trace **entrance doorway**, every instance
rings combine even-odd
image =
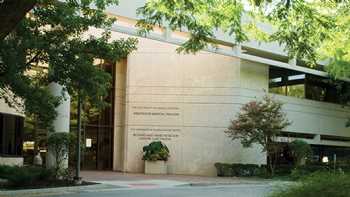
[[[84,131],[85,147],[83,157],[83,164],[82,168],[86,170],[112,170],[113,154],[113,130],[110,126],[92,125],[86,125]]]
[[[84,106],[84,111],[86,114],[86,120],[83,124],[83,134],[82,134],[85,145],[82,155],[82,170],[112,170],[113,162],[113,150],[114,142],[113,138],[114,134],[114,110],[115,74],[115,64],[102,64],[101,68],[110,73],[112,77],[112,86],[109,92],[109,94],[105,100],[109,105],[102,110],[99,110],[91,106]]]

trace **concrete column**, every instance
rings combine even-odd
[[[242,52],[242,48],[241,44],[237,44],[233,47],[233,51],[235,55],[239,56]]]
[[[124,165],[125,149],[124,137],[126,130],[126,118],[125,114],[126,108],[126,96],[125,91],[126,93],[127,73],[127,60],[122,60],[116,64],[115,68],[115,83],[114,118],[114,136],[113,159],[113,171],[124,171],[123,163]]]
[[[170,28],[169,27],[165,27],[163,35],[166,40],[170,40],[172,32]]]
[[[163,20],[162,25],[163,23],[164,33],[163,31],[163,36],[165,40],[170,40],[171,38],[172,31],[170,27],[169,26],[169,22],[168,22],[165,20]]]
[[[52,82],[48,85],[51,94],[55,96],[63,96],[63,98],[61,101],[60,105],[56,108],[57,116],[55,120],[53,122],[53,126],[54,132],[64,132],[68,133],[69,132],[70,122],[70,100],[71,100],[70,96],[67,91],[64,90],[62,86],[57,83]],[[48,147],[47,157],[46,162],[46,166],[49,168],[55,167],[55,157],[54,152],[50,150],[50,147]],[[67,154],[67,159],[63,162],[62,167],[63,168],[68,168],[68,156]]]
[[[288,63],[292,66],[296,66],[297,64],[297,58],[295,57],[291,59],[289,59]]]
[[[320,143],[321,141],[321,135],[317,134],[319,135],[315,135],[313,139],[315,142]]]

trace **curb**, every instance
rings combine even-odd
[[[271,186],[276,185],[286,185],[293,184],[293,182],[289,181],[277,181],[279,182],[273,181],[268,181],[264,182],[194,182],[186,184],[180,185],[178,186],[189,186],[198,187],[215,186],[233,186],[250,185],[262,185],[260,186],[269,185]]]
[[[93,185],[79,186],[61,187],[49,188],[33,189],[13,190],[0,190],[0,197],[6,197],[19,196],[23,197],[40,196],[47,196],[58,195],[74,193],[85,192],[113,189],[119,188],[117,189],[125,188],[119,186],[104,184],[95,184]]]

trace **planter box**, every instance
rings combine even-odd
[[[15,157],[8,156],[4,157],[0,156],[0,165],[18,166],[23,166],[23,157],[17,157],[13,156]]]
[[[145,161],[145,174],[167,174],[167,165],[165,161]]]

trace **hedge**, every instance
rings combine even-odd
[[[217,170],[217,175],[223,177],[231,177],[235,176],[240,177],[262,176],[264,176],[266,175],[266,167],[265,165],[247,164],[230,164],[220,163],[216,163],[214,164]]]
[[[24,187],[32,185],[37,182],[45,182],[54,179],[54,174],[53,170],[49,170],[44,168],[38,167],[26,167],[10,166],[0,165],[0,178],[2,179],[6,179],[8,182],[8,186],[13,187]]]

